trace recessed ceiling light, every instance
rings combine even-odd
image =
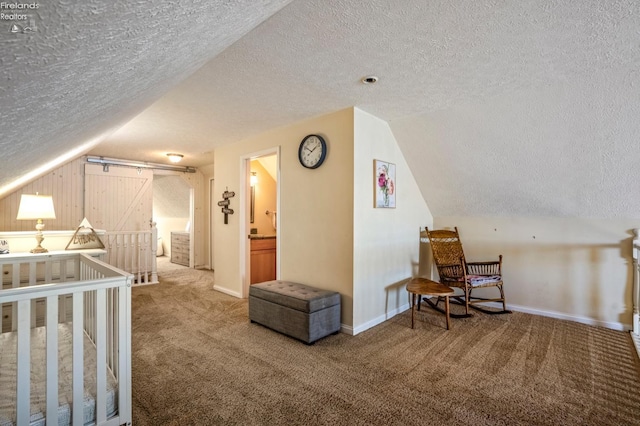
[[[180,162],[182,160],[183,156],[182,154],[172,153],[166,153],[167,156],[171,162],[176,163]]]
[[[374,84],[378,81],[378,77],[376,76],[366,76],[362,78],[361,81],[364,84]]]

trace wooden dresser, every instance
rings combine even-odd
[[[174,263],[186,266],[189,266],[190,260],[190,234],[187,232],[171,232],[171,262]]]

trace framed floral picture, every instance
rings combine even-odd
[[[396,208],[396,168],[395,164],[379,160],[374,160],[374,208]]]

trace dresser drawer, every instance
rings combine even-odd
[[[171,234],[171,238],[172,244],[177,243],[186,243],[188,246],[190,240],[189,235],[188,233],[184,233],[182,232],[178,233],[172,232]]]
[[[189,233],[183,232],[171,232],[171,262],[173,263],[180,264],[185,266],[189,266],[190,256],[190,237]]]
[[[177,253],[187,255],[189,254],[189,249],[188,245],[172,245],[171,249],[171,253]]]
[[[180,264],[185,266],[189,266],[189,255],[187,254],[174,253],[172,252],[171,258],[171,262],[173,263]]]

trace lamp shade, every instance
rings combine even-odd
[[[21,197],[19,208],[16,220],[56,219],[56,217],[52,197],[47,195],[39,195],[23,194]]]

